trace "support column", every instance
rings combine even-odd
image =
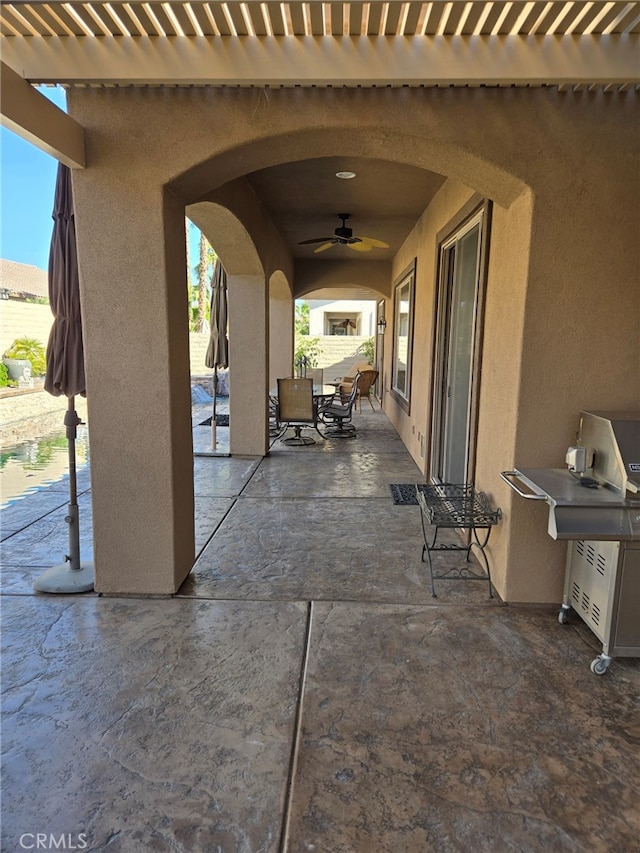
[[[249,455],[264,456],[268,451],[268,417],[267,412],[268,376],[268,296],[264,275],[228,275],[230,358],[230,451],[232,455]]]
[[[118,180],[98,169],[73,174],[87,380],[88,417],[90,433],[96,591],[114,594],[170,594],[176,591],[192,567],[195,555],[192,447],[184,225],[184,207],[152,182]]]
[[[269,388],[276,387],[278,378],[289,376],[292,372],[294,345],[294,301],[284,275],[277,272],[271,279],[269,287]]]

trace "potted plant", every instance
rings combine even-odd
[[[3,355],[2,362],[6,366],[11,379],[24,382],[30,382],[32,374],[38,376],[43,375],[46,369],[45,350],[41,342],[36,339],[25,336],[15,340]]]

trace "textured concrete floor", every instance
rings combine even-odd
[[[516,608],[488,598],[486,583],[439,582],[434,600],[421,554],[422,538],[418,507],[393,507],[387,484],[419,480],[417,470],[382,413],[357,415],[358,438],[292,449],[277,442],[266,460],[197,456],[194,461],[198,558],[193,571],[175,598],[147,599],[33,595],[30,582],[66,549],[64,485],[36,494],[2,512],[2,851],[23,850],[40,833],[72,849],[143,851],[383,853],[437,851],[623,851],[640,851],[640,660],[615,659],[606,677],[593,676],[588,665],[601,647],[577,615],[561,627],[554,607]],[[82,547],[90,552],[91,513],[88,472],[83,474],[81,506]]]

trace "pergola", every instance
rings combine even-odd
[[[2,51],[2,123],[73,167],[85,166],[82,130],[33,96],[26,84],[59,84],[67,86],[118,86],[403,87],[555,86],[560,90],[590,89],[619,90],[640,83],[639,42],[640,2],[524,0],[456,0],[429,2],[324,2],[320,0],[301,2],[214,2],[203,0],[62,2],[58,0],[19,0],[1,3],[0,24]]]

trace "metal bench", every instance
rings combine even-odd
[[[489,597],[493,597],[489,563],[485,551],[492,528],[501,518],[501,510],[493,508],[485,493],[476,491],[472,484],[416,484],[416,494],[420,510],[424,543],[422,551],[422,561],[427,556],[430,571],[432,596],[436,597],[434,580],[482,580],[488,582]],[[466,552],[466,561],[463,565],[434,571],[431,554],[437,551],[457,551]],[[471,531],[468,544],[436,543],[441,528],[466,529]],[[482,561],[477,569],[471,562],[471,550],[476,547]],[[433,540],[429,541],[426,526],[435,526]],[[478,534],[479,530],[485,530],[482,540]],[[480,571],[483,565],[487,574]]]

